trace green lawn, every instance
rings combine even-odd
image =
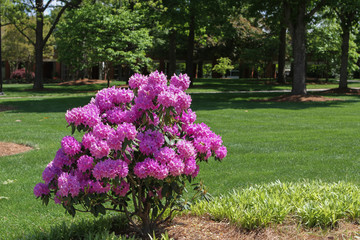
[[[216,196],[227,193],[235,188],[239,189],[256,184],[269,183],[278,180],[285,182],[296,182],[306,179],[320,179],[324,182],[336,182],[340,180],[360,185],[360,175],[358,170],[360,166],[359,134],[360,124],[359,118],[360,106],[359,96],[339,96],[345,101],[335,102],[303,103],[286,103],[252,102],[251,99],[271,97],[279,95],[266,93],[248,94],[226,93],[208,94],[193,94],[192,108],[196,111],[198,118],[197,122],[204,122],[223,137],[224,144],[228,147],[228,157],[221,163],[213,161],[203,164],[198,178],[203,180],[212,195]],[[93,218],[88,215],[79,214],[73,219],[69,216],[64,215],[64,209],[51,203],[46,207],[41,205],[41,201],[35,199],[33,192],[34,185],[41,180],[41,174],[47,163],[52,160],[63,136],[69,135],[71,130],[67,128],[64,116],[67,109],[86,104],[94,94],[80,93],[77,87],[70,87],[71,91],[62,87],[58,94],[56,90],[49,97],[42,93],[36,93],[39,97],[25,98],[0,99],[0,104],[13,106],[17,109],[0,113],[0,141],[8,141],[27,144],[33,146],[35,150],[22,154],[4,157],[0,157],[0,239],[16,239],[33,232],[47,231],[58,224],[73,222],[77,223],[84,219]],[[30,96],[13,88],[7,96]],[[5,92],[14,86],[5,85]]]
[[[291,83],[280,85],[276,84],[274,79],[261,80],[255,79],[196,79],[192,88],[187,91],[190,93],[220,92],[241,91],[249,91],[272,90],[291,90]],[[0,98],[15,97],[53,96],[70,96],[68,95],[87,96],[94,95],[97,91],[107,86],[107,84],[81,85],[79,86],[61,86],[54,83],[44,85],[45,89],[41,91],[36,91],[32,90],[32,84],[3,84],[3,92],[7,95],[3,96],[0,96]],[[338,82],[334,80],[330,80],[327,84],[324,80],[316,82],[311,82],[307,85],[307,89],[319,89],[338,88]],[[360,87],[360,82],[354,81],[356,82],[349,82],[349,87]],[[111,85],[122,85],[126,82],[120,81],[111,81]]]

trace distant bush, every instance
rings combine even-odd
[[[17,80],[32,80],[36,77],[35,76],[34,72],[27,72],[25,68],[21,68],[16,70],[11,73],[10,78],[12,80],[16,79]]]

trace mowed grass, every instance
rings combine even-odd
[[[203,79],[195,79],[193,87],[186,91],[190,93],[223,92],[242,91],[252,91],[275,90],[291,90],[291,83],[289,83],[278,85],[274,79],[265,79],[261,80],[255,79]],[[42,96],[40,97],[49,96],[49,97],[56,96],[87,96],[94,95],[99,90],[107,86],[107,84],[97,84],[87,85],[69,86],[59,85],[55,83],[44,84],[44,90],[33,90],[33,84],[3,84],[4,97],[0,95],[0,99],[12,97],[31,97]],[[309,82],[306,89],[329,89],[338,87],[338,82],[333,79],[326,83],[325,80]],[[360,88],[360,80],[353,80],[348,83],[349,88]],[[127,83],[124,81],[118,81],[112,80],[109,86],[118,85],[123,85]]]
[[[304,179],[319,180],[330,183],[342,181],[360,185],[359,168],[360,164],[359,135],[360,123],[359,119],[360,107],[359,96],[348,96],[340,97],[345,101],[310,103],[286,103],[254,102],[249,100],[275,96],[276,94],[261,93],[251,94],[220,93],[218,94],[194,94],[192,106],[198,117],[197,122],[204,122],[210,126],[212,130],[223,137],[224,144],[228,147],[228,157],[222,162],[202,163],[198,179],[202,179],[212,195],[219,196],[235,189],[241,189],[258,184],[263,184],[277,181],[286,182],[298,182]],[[41,205],[41,201],[35,199],[33,192],[34,185],[41,180],[42,171],[53,158],[60,145],[62,137],[70,134],[70,129],[66,127],[64,116],[67,109],[86,104],[93,95],[79,96],[78,95],[9,99],[0,99],[0,104],[14,106],[15,110],[0,112],[0,141],[8,141],[30,145],[36,148],[27,153],[4,157],[0,157],[0,239],[17,239],[36,232],[46,232],[64,221],[69,224],[80,222],[85,219],[93,219],[89,214],[78,214],[75,218],[65,215],[62,207],[51,202],[47,207]]]

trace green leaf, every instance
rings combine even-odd
[[[75,133],[76,129],[75,125],[73,124],[71,124],[72,129],[71,134],[72,135]]]

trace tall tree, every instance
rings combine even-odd
[[[10,2],[7,0],[0,0],[0,95],[3,95],[3,81],[2,62],[2,27],[11,24],[8,22],[2,22],[4,21],[4,17],[3,17],[5,13],[10,6]]]
[[[50,0],[45,1],[43,0],[10,0],[14,2],[14,7],[12,11],[8,11],[7,17],[11,23],[15,26],[20,33],[24,35],[35,48],[35,78],[33,88],[36,89],[43,89],[43,53],[45,45],[49,39],[53,32],[61,17],[66,10],[70,8],[79,6],[82,0],[64,0],[60,1]],[[52,22],[50,27],[47,32],[44,32],[44,19],[47,15],[45,13],[50,11],[50,9],[53,9],[58,7],[59,11],[52,11],[55,15]],[[34,42],[31,37],[24,31],[29,28],[36,32],[35,33],[36,38]],[[34,15],[36,19],[35,26],[31,24],[29,25],[27,20]]]
[[[286,0],[262,1],[264,0],[248,0],[249,8],[248,6],[246,17],[254,17],[259,19],[265,23],[267,30],[271,32],[271,35],[276,34],[278,35],[278,70],[277,81],[280,83],[285,83],[285,73],[286,53],[287,43],[286,45],[287,28],[284,4]]]
[[[341,36],[342,40],[341,49],[341,59],[340,76],[339,89],[348,89],[348,71],[349,53],[349,49],[350,35],[353,30],[355,26],[357,26],[360,20],[360,0],[342,0],[340,1],[336,1],[333,8],[337,15],[339,19],[342,32]]]
[[[306,26],[317,11],[318,11],[328,2],[325,0],[286,0],[284,3],[286,21],[289,27],[290,33],[292,38],[293,60],[294,68],[293,75],[292,90],[291,94],[307,94],[306,85]]]
[[[57,44],[58,48],[59,60],[72,66],[77,70],[83,70],[103,63],[105,77],[109,71],[110,64],[123,64],[128,66],[134,71],[138,72],[141,66],[146,65],[150,60],[146,55],[146,51],[151,45],[151,37],[149,36],[148,29],[141,25],[141,19],[139,15],[136,11],[130,11],[124,7],[117,9],[105,4],[99,3],[87,3],[78,9],[72,10],[58,27],[56,34]]]

